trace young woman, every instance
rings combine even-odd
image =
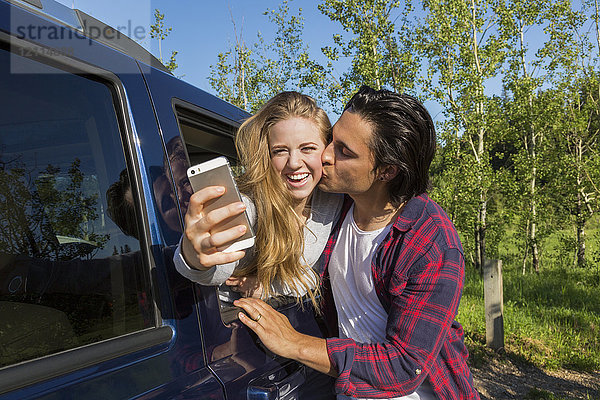
[[[342,195],[321,192],[317,187],[322,173],[321,154],[325,148],[331,125],[326,113],[308,96],[295,92],[283,92],[270,99],[258,112],[243,123],[236,136],[236,147],[244,172],[238,181],[239,190],[245,194],[244,205],[238,203],[204,214],[202,210],[206,202],[221,195],[215,186],[204,188],[191,197],[185,220],[186,226],[180,247],[174,257],[177,270],[187,278],[203,285],[219,285],[225,282],[244,295],[266,298],[273,295],[284,294],[300,298],[308,293],[314,304],[318,288],[317,264],[342,203]],[[245,232],[237,227],[211,236],[211,230],[234,212],[241,213],[245,207],[248,211],[256,236],[255,246],[246,252],[225,253],[221,251],[230,242]]]

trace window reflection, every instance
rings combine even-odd
[[[155,325],[149,282],[138,242],[136,208],[129,213],[129,224],[116,224],[116,211],[131,195],[131,190],[116,191],[129,181],[111,90],[104,83],[85,77],[66,73],[0,49],[0,86],[2,90],[0,124],[0,367],[118,336]],[[45,74],[11,74],[11,68],[33,64]]]

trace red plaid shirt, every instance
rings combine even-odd
[[[327,338],[328,355],[339,376],[336,381],[336,392],[345,396],[379,398],[399,397],[414,392],[427,377],[439,399],[480,399],[473,385],[472,376],[466,362],[468,353],[464,343],[462,326],[455,321],[464,279],[464,260],[462,247],[455,228],[442,208],[425,194],[410,200],[384,240],[378,247],[372,261],[372,275],[377,295],[388,315],[385,343],[358,343],[352,339]],[[323,311],[331,333],[337,334],[337,319],[327,267],[345,216],[352,202],[348,198],[343,207],[341,216],[332,233],[324,251],[323,288]]]

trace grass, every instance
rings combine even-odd
[[[558,396],[550,392],[541,389],[533,388],[524,396],[524,400],[573,400],[570,398]],[[588,394],[583,400],[591,400],[591,398]]]
[[[524,399],[529,400],[563,400],[563,398],[562,397],[558,397],[551,393],[547,391],[539,389],[532,388],[527,394],[524,398]]]
[[[529,273],[522,275],[520,258],[507,240],[508,245],[500,251],[503,262],[505,354],[509,357],[546,369],[564,368],[580,371],[600,370],[600,282],[598,260],[591,261],[586,268],[577,268],[572,265],[572,257],[561,257],[557,238],[551,238],[552,246],[547,247],[546,262],[539,274]],[[465,329],[465,340],[470,351],[473,363],[483,362],[491,353],[485,346],[485,327],[483,285],[482,279],[472,267],[468,267],[465,285],[457,319]],[[590,240],[588,244],[588,253],[591,259],[598,253],[598,241]],[[539,394],[529,398],[551,398]],[[591,232],[590,237],[598,237],[597,233]]]

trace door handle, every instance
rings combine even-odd
[[[306,377],[306,373],[304,365],[294,362],[288,362],[279,369],[270,372],[250,382],[247,391],[247,400],[294,400],[298,399],[299,391],[300,387],[305,383]]]

